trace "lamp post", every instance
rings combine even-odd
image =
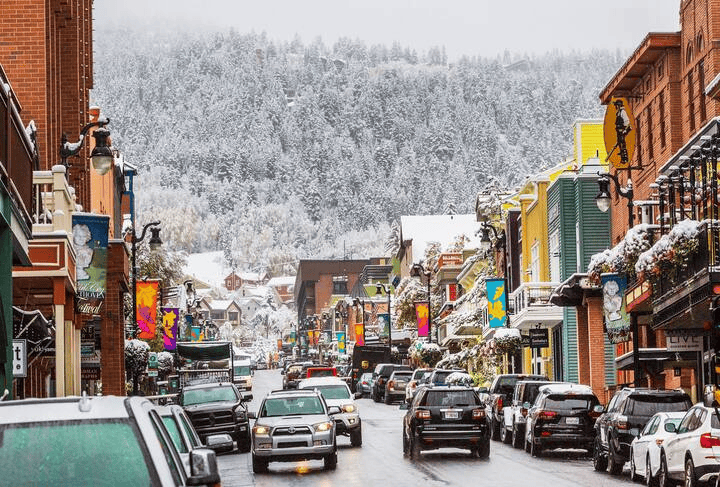
[[[418,276],[424,275],[427,279],[428,312],[428,342],[431,343],[432,341],[432,323],[431,300],[431,284],[430,280],[431,276],[431,272],[425,268],[422,264],[417,263],[412,266],[411,271],[411,276],[420,277]]]
[[[598,209],[602,212],[607,212],[610,207],[610,179],[614,183],[617,194],[627,200],[629,229],[632,229],[634,225],[634,204],[633,200],[634,194],[632,182],[629,176],[625,187],[622,187],[616,175],[608,173],[598,173],[599,194],[596,197],[596,202]],[[629,313],[633,338],[633,360],[634,386],[639,388],[642,371],[640,366],[639,347],[639,326],[636,313],[631,312]]]
[[[110,132],[105,126],[109,123],[109,119],[104,117],[94,122],[89,123],[82,128],[78,142],[73,143],[69,142],[65,133],[62,134],[60,152],[61,164],[67,168],[71,165],[67,161],[68,157],[77,156],[84,144],[88,132],[91,128],[98,127],[91,135],[95,138],[96,143],[91,153],[91,160],[94,168],[99,175],[104,175],[111,169],[114,158],[114,155],[108,143]]]
[[[160,228],[156,227],[161,223],[158,221],[149,223],[143,227],[140,238],[136,236],[135,228],[131,226],[131,259],[133,280],[132,291],[133,321],[133,325],[132,336],[135,337],[137,332],[137,269],[136,260],[137,244],[143,241],[146,235],[147,230],[150,229],[152,235],[150,236],[149,245],[152,250],[156,250],[163,244],[159,236]]]
[[[392,354],[392,329],[391,306],[391,297],[389,287],[382,283],[378,282],[376,285],[377,294],[383,291],[386,293],[388,300],[388,348]]]

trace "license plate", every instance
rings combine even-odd
[[[444,413],[446,419],[458,419],[459,417],[459,415],[457,411],[447,411]]]
[[[566,419],[566,424],[578,425],[580,422],[580,418],[576,417],[569,417],[567,418]]]

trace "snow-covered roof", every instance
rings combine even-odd
[[[234,301],[228,300],[213,300],[213,301],[209,303],[212,310],[227,310],[233,302]]]
[[[235,274],[245,281],[258,282],[262,280],[264,276],[258,273],[248,272],[240,272]]]
[[[187,263],[183,270],[185,274],[191,277],[195,277],[209,284],[214,287],[223,287],[225,277],[229,274],[222,251],[189,254],[187,258]]]
[[[412,240],[412,254],[414,262],[419,262],[424,256],[425,250],[429,242],[439,242],[444,249],[455,241],[459,235],[465,235],[470,241],[464,247],[470,249],[479,248],[479,237],[475,235],[479,227],[475,214],[463,214],[461,215],[435,215],[401,216],[401,236],[403,241]]]
[[[294,286],[296,278],[295,276],[280,276],[278,277],[273,277],[268,281],[267,286],[271,287],[290,286]]]

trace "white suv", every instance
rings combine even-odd
[[[663,443],[660,455],[660,466],[657,478],[658,486],[663,487],[670,485],[673,480],[683,480],[687,486],[696,486],[700,482],[707,482],[716,478],[720,472],[720,413],[715,407],[708,407],[699,403],[692,407],[685,415],[674,433],[669,435]]]
[[[311,389],[316,390],[322,394],[328,406],[337,406],[342,412],[331,415],[336,425],[336,435],[342,435],[349,436],[352,446],[362,446],[362,425],[358,407],[354,400],[362,396],[361,391],[353,394],[350,390],[345,381],[335,377],[317,377],[302,380],[298,385],[298,390]]]

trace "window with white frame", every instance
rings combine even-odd
[[[530,282],[535,282],[539,281],[540,277],[540,246],[539,242],[535,242],[531,248],[531,255],[530,278]]]
[[[559,231],[555,231],[549,236],[550,278],[550,282],[560,282],[560,244]]]

